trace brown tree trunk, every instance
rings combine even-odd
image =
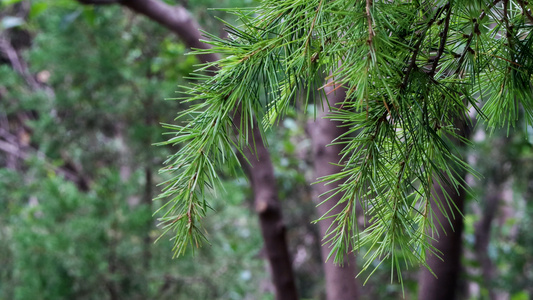
[[[486,193],[484,200],[484,205],[481,218],[475,225],[475,238],[474,249],[481,268],[481,271],[485,287],[487,288],[489,299],[495,300],[496,296],[492,287],[495,271],[488,252],[488,248],[490,241],[492,225],[497,212],[500,201],[503,197],[503,181],[498,184],[490,181],[485,189]]]
[[[436,277],[424,268],[421,272],[419,280],[419,300],[451,300],[456,299],[458,287],[458,283],[461,267],[460,260],[462,252],[462,246],[461,236],[463,229],[463,218],[459,211],[463,212],[465,194],[462,190],[460,194],[452,187],[443,183],[441,189],[439,185],[434,183],[434,197],[446,207],[447,213],[451,219],[451,223],[436,207],[435,203],[432,200],[432,206],[435,211],[438,235],[434,237],[437,239],[433,244],[437,250],[441,252],[441,256],[443,260],[435,256],[428,256],[427,263],[436,276]],[[452,208],[445,204],[444,190],[445,190],[459,210]],[[443,228],[438,225],[437,221],[441,223]]]
[[[278,198],[273,168],[269,153],[262,141],[258,125],[251,130],[255,140],[255,154],[247,150],[246,155],[251,164],[248,170],[247,174],[254,190],[254,198],[255,208],[259,215],[261,229],[269,262],[272,272],[272,279],[275,289],[276,299],[283,300],[298,299],[295,281],[285,235],[285,226],[282,219],[281,208]],[[138,13],[142,14],[159,23],[178,35],[189,48],[209,49],[211,46],[200,41],[202,36],[199,25],[185,8],[179,5],[173,6],[167,4],[160,0],[77,0],[83,4],[120,4],[129,8]],[[206,54],[197,56],[203,62],[214,62],[220,59],[219,54]],[[239,120],[234,120],[234,124],[240,124]],[[247,168],[247,163],[243,161],[242,165]]]
[[[255,148],[247,148],[244,152],[249,163],[242,158],[240,161],[250,180],[254,195],[254,207],[259,216],[260,226],[270,267],[272,278],[275,288],[276,299],[281,300],[285,300],[298,299],[297,290],[292,267],[292,261],[288,249],[288,245],[286,241],[286,229],[282,217],[282,212],[277,190],[273,167],[268,150],[265,147],[259,130],[252,131]],[[240,113],[236,111],[234,119],[235,124],[240,124]]]
[[[340,158],[339,154],[344,146],[336,144],[328,146],[332,141],[346,132],[348,127],[340,127],[341,123],[324,118],[328,112],[322,112],[317,115],[317,120],[309,125],[309,133],[311,133],[313,161],[314,177],[318,178],[340,172],[342,168],[334,164],[338,163]],[[358,299],[358,284],[355,278],[357,274],[356,269],[355,257],[351,252],[346,255],[342,266],[334,264],[332,259],[326,261],[330,251],[329,245],[326,244],[321,246],[321,252],[324,267],[326,283],[326,294],[328,300],[351,300]],[[335,208],[333,208],[341,198],[341,194],[337,194],[326,202],[317,207],[318,214],[321,216],[329,212],[329,215],[334,215],[342,211],[343,207],[339,205]],[[319,196],[334,188],[330,185],[326,185],[323,183],[317,183],[312,186],[312,195],[318,205],[322,201],[329,196]],[[326,93],[331,92],[328,96],[329,105],[333,106],[342,102],[345,98],[345,90],[341,88],[332,93],[334,87],[329,86],[324,89]],[[324,237],[333,221],[333,217],[318,222],[320,235]],[[328,106],[324,105],[326,110]]]
[[[463,214],[466,191],[459,187],[458,190],[445,182],[441,181],[439,186],[436,178],[433,187],[433,193],[432,207],[438,220],[435,220],[438,234],[433,236],[436,240],[432,244],[440,253],[441,259],[433,255],[428,256],[427,263],[435,275],[431,274],[426,268],[422,269],[419,276],[419,283],[418,300],[450,300],[457,299],[459,287],[459,279],[461,272],[462,238],[462,234],[464,225]],[[457,121],[456,125],[460,130],[461,136],[468,138],[469,134],[469,128],[463,121]],[[443,214],[437,207],[435,200],[440,202],[446,210],[446,214]],[[449,195],[449,199],[454,204],[447,205],[445,192]],[[458,146],[462,146],[459,141],[452,141]]]

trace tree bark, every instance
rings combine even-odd
[[[285,235],[285,226],[282,219],[281,206],[279,202],[273,167],[268,151],[263,142],[257,125],[251,130],[255,140],[255,153],[245,151],[246,156],[251,165],[247,173],[253,189],[255,208],[259,216],[261,230],[269,262],[272,272],[272,280],[275,288],[276,300],[289,300],[298,299],[296,286],[292,268],[292,262],[290,258]],[[144,15],[162,25],[178,35],[189,48],[208,49],[211,46],[200,41],[202,36],[199,25],[185,8],[179,5],[171,6],[159,0],[77,0],[83,4],[120,4],[127,7],[140,14]],[[217,53],[197,55],[203,63],[215,62],[221,58]],[[243,160],[241,164],[247,168],[247,162]],[[239,120],[234,120],[234,124],[240,124]]]
[[[292,261],[288,249],[288,245],[286,241],[286,229],[283,221],[281,205],[279,201],[275,177],[273,167],[268,150],[265,147],[260,133],[254,125],[254,131],[250,130],[255,148],[249,148],[245,149],[244,153],[249,162],[243,159],[239,159],[250,180],[254,195],[254,206],[259,218],[261,231],[265,245],[266,254],[269,262],[273,282],[275,289],[276,299],[281,300],[285,300],[298,299],[297,290],[292,267]],[[233,119],[235,124],[240,124],[240,112],[236,111]]]
[[[448,185],[442,183],[442,190],[436,182],[433,186],[434,190],[433,196],[440,201],[446,209],[448,216],[453,219],[449,221],[441,211],[437,209],[433,200],[432,205],[435,210],[435,216],[442,225],[442,229],[437,223],[437,228],[438,236],[434,237],[437,239],[433,244],[437,250],[441,252],[441,256],[443,260],[433,255],[428,257],[427,263],[436,276],[432,275],[425,267],[421,272],[419,280],[419,300],[451,300],[456,299],[458,286],[458,281],[461,269],[460,259],[462,252],[462,244],[461,237],[464,225],[461,213],[463,211],[465,192],[457,193],[455,189]],[[459,210],[454,208],[450,209],[445,203],[444,191],[446,191]]]
[[[492,289],[495,272],[493,264],[488,252],[488,248],[490,241],[492,225],[497,212],[500,201],[503,197],[503,182],[495,183],[490,181],[485,189],[486,193],[484,200],[484,205],[481,218],[475,225],[475,238],[474,249],[480,266],[484,284],[487,288],[489,299],[495,300],[496,296],[493,287]]]
[[[438,182],[436,178],[433,187],[433,199],[431,203],[435,213],[435,223],[437,227],[437,235],[433,235],[436,240],[432,244],[440,253],[442,260],[434,255],[429,255],[426,262],[434,273],[434,275],[425,268],[420,271],[419,282],[418,300],[450,300],[457,299],[459,287],[459,279],[461,271],[462,239],[462,234],[464,226],[463,214],[466,191],[458,187],[458,191],[453,187],[445,182]],[[460,131],[461,136],[469,138],[469,129],[466,123],[457,121],[456,126]],[[446,214],[443,214],[437,207],[434,201],[439,201],[446,210]],[[447,205],[444,191],[448,194],[452,203]],[[458,146],[462,146],[458,140],[451,141]]]
[[[324,118],[328,114],[325,111],[317,114],[317,120],[309,126],[312,143],[314,177],[318,178],[340,172],[343,168],[333,164],[338,164],[340,158],[339,154],[344,146],[336,144],[328,146],[332,141],[346,132],[348,127],[340,127],[341,123]],[[326,261],[330,251],[329,245],[326,244],[321,246],[321,252],[325,274],[326,284],[326,295],[328,300],[351,300],[358,299],[358,284],[355,278],[357,274],[356,269],[355,257],[351,252],[346,255],[342,266],[334,264],[332,259]],[[326,95],[329,91],[328,100],[330,106],[338,105],[344,100],[346,95],[344,89],[338,89],[333,93],[334,86],[329,86],[325,88]],[[328,195],[321,197],[319,196],[331,190],[332,186],[327,186],[323,183],[317,183],[312,186],[312,195],[317,204],[323,201]],[[321,216],[327,213],[334,207],[341,198],[342,194],[337,194],[329,200],[317,207],[318,214]],[[333,217],[318,222],[320,235],[324,237],[333,221]],[[329,215],[334,215],[342,211],[343,207],[339,205],[330,212]]]
[[[254,192],[254,201],[255,209],[259,216],[262,235],[265,243],[266,250],[272,273],[272,278],[275,288],[276,299],[283,300],[289,300],[298,299],[296,284],[292,268],[292,263],[288,249],[288,245],[286,241],[286,229],[282,217],[282,210],[279,202],[273,168],[269,153],[264,145],[258,146],[262,143],[260,134],[257,129],[253,131],[257,149],[257,157],[250,153],[247,156],[252,165],[250,178]]]

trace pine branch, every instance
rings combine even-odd
[[[443,12],[445,10],[449,8],[450,4],[449,3],[439,8],[434,15],[429,21],[425,27],[424,31],[420,35],[420,37],[414,47],[413,52],[402,83],[402,89],[405,89],[407,86],[411,72],[416,66],[416,62],[420,49],[420,47],[425,39],[427,31],[430,29]]]
[[[444,51],[449,33],[449,28],[451,16],[452,15],[451,10],[451,5],[449,2],[445,5],[447,10],[446,15],[444,23],[444,28],[443,30],[440,34],[441,39],[440,41],[440,45],[433,63],[431,70],[429,74],[430,77],[434,77],[436,71],[440,60],[444,52]]]
[[[494,6],[504,0],[494,0],[489,7],[486,8],[481,10],[481,13],[477,19],[473,19],[474,26],[472,32],[467,36],[467,40],[463,53],[460,55],[459,60],[457,66],[457,71],[460,71],[466,57],[467,53],[472,52],[473,52],[472,48],[470,46],[473,40],[474,36],[474,34],[479,35],[481,34],[479,27],[480,22],[487,16],[486,12],[491,10]]]
[[[437,212],[449,219],[456,217],[446,212],[453,206],[452,195],[467,192],[462,172],[476,173],[462,159],[452,140],[464,140],[456,127],[456,120],[464,118],[471,106],[488,117],[489,123],[500,118],[497,108],[516,112],[517,98],[530,99],[531,87],[525,83],[533,71],[533,63],[527,58],[531,48],[528,39],[517,39],[518,30],[507,30],[510,39],[516,41],[516,56],[509,58],[497,29],[489,30],[481,23],[487,16],[500,25],[492,13],[502,10],[493,6],[504,0],[492,1],[485,10],[464,2],[449,2],[437,8],[429,3],[408,2],[293,0],[279,1],[265,0],[252,17],[251,12],[236,11],[243,24],[239,27],[229,26],[229,39],[212,38],[212,48],[195,52],[207,54],[218,53],[225,55],[218,63],[220,67],[212,78],[197,76],[198,83],[188,88],[186,102],[198,103],[179,117],[189,120],[186,126],[168,126],[177,133],[168,143],[180,143],[184,146],[169,162],[169,169],[180,173],[170,181],[168,196],[174,195],[175,213],[168,216],[179,236],[183,236],[198,224],[189,212],[198,207],[204,207],[202,186],[213,187],[217,179],[216,166],[234,159],[229,153],[233,147],[242,153],[253,150],[254,139],[249,138],[249,129],[255,127],[267,128],[276,124],[296,100],[296,91],[307,86],[307,99],[316,87],[315,79],[330,73],[333,80],[322,88],[338,85],[346,89],[347,97],[339,109],[334,110],[330,118],[348,129],[332,143],[344,146],[338,164],[341,170],[318,180],[331,186],[330,199],[343,195],[333,207],[346,202],[345,210],[330,216],[337,225],[331,227],[324,239],[332,245],[330,255],[339,262],[350,247],[356,250],[367,249],[364,269],[370,268],[373,259],[390,259],[401,282],[400,264],[425,264],[426,255],[439,253],[432,243],[432,237],[443,226],[434,217]],[[367,228],[359,233],[354,217],[355,199],[359,199],[367,219]],[[487,92],[503,95],[483,107],[478,107]],[[521,100],[526,110],[533,116],[533,102]],[[425,72],[418,69],[418,62],[432,60]],[[238,112],[243,121],[232,124],[231,112]],[[236,142],[230,139],[228,133],[233,130],[239,132],[240,137]],[[511,63],[520,65],[520,69],[499,68]],[[435,186],[446,188],[436,200]],[[262,117],[262,122],[253,123],[253,115]],[[508,18],[509,29],[518,17]]]

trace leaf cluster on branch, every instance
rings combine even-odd
[[[247,139],[249,129],[259,125],[262,130],[275,125],[297,98],[297,92],[307,91],[304,106],[314,93],[324,96],[322,79],[328,74],[332,86],[347,90],[346,100],[329,116],[349,128],[349,132],[332,142],[345,146],[339,163],[343,171],[318,180],[331,183],[331,195],[340,193],[345,207],[339,214],[322,216],[336,220],[325,239],[332,244],[331,255],[339,263],[350,247],[367,250],[366,270],[376,260],[393,259],[393,273],[408,265],[425,263],[427,254],[439,255],[431,243],[439,224],[434,211],[441,210],[448,219],[462,217],[445,213],[453,204],[448,194],[445,201],[432,203],[435,186],[449,185],[458,192],[467,186],[461,176],[465,171],[476,174],[462,159],[453,141],[468,142],[458,133],[457,121],[469,122],[469,113],[475,109],[477,117],[493,127],[513,125],[523,110],[528,123],[533,122],[533,96],[531,84],[533,57],[530,5],[524,1],[501,0],[491,1],[441,0],[427,1],[265,0],[254,10],[233,10],[243,24],[238,27],[227,24],[228,39],[208,35],[212,49],[197,51],[202,54],[217,53],[223,56],[218,62],[204,65],[193,75],[197,83],[185,88],[184,101],[191,104],[190,109],[179,114],[179,125],[166,124],[171,136],[165,144],[180,145],[179,151],[169,158],[161,172],[172,174],[159,198],[167,200],[161,220],[166,232],[174,232],[176,255],[183,254],[189,244],[198,246],[205,238],[200,222],[209,206],[204,197],[207,190],[216,188],[220,182],[219,171],[221,165],[238,166],[236,155],[248,147],[254,150],[254,140]],[[356,207],[361,207],[366,217],[367,228],[358,231]],[[214,76],[202,75],[202,71],[216,68]],[[239,114],[239,123],[233,122],[235,114]],[[262,120],[254,124],[254,116]]]

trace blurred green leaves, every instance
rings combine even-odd
[[[173,34],[144,18],[135,17],[119,7],[84,7],[73,1],[32,1],[24,26],[10,28],[28,30],[33,38],[31,46],[20,51],[30,68],[45,87],[41,90],[31,90],[20,75],[5,64],[0,65],[1,113],[10,123],[6,130],[19,130],[18,115],[29,116],[23,127],[29,138],[29,143],[20,149],[27,159],[21,160],[17,170],[0,168],[0,264],[0,299],[107,299],[112,292],[129,299],[241,299],[247,297],[259,299],[262,293],[256,288],[265,277],[264,262],[259,255],[261,243],[255,218],[243,203],[246,191],[242,183],[224,182],[228,200],[235,206],[225,206],[213,199],[214,212],[210,212],[212,223],[206,224],[214,233],[211,237],[212,246],[199,250],[195,260],[172,260],[171,243],[167,241],[152,244],[160,233],[151,216],[161,203],[151,203],[156,183],[167,178],[157,176],[154,171],[170,150],[163,147],[154,148],[151,144],[162,140],[159,122],[173,118],[183,106],[176,102],[162,100],[175,96],[176,85],[184,83],[183,77],[191,72],[196,60]],[[84,178],[88,185],[87,191],[63,176],[64,170]],[[3,1],[1,8],[16,9],[16,4]],[[8,156],[1,152],[0,162],[3,167]],[[150,182],[147,178],[147,172],[155,176]],[[243,278],[235,283],[234,278]]]

